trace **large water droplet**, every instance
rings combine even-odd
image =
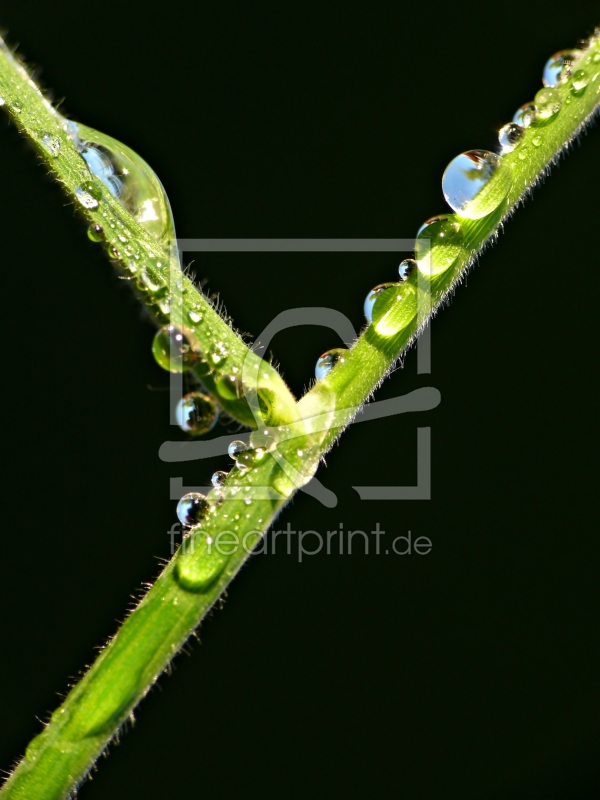
[[[91,173],[101,180],[123,207],[156,239],[162,242],[175,238],[174,222],[169,202],[161,182],[148,163],[130,148],[109,136],[80,124],[75,126],[78,130],[78,148]]]
[[[589,81],[589,77],[587,73],[583,70],[578,70],[573,74],[572,83],[571,85],[573,93],[582,93],[587,86]]]
[[[318,382],[319,381],[323,380],[332,370],[336,364],[344,361],[348,351],[343,348],[337,348],[329,351],[320,356],[316,364],[315,371],[315,376]]]
[[[175,416],[178,424],[182,430],[189,434],[197,436],[202,435],[210,431],[214,426],[218,418],[218,413],[216,405],[210,396],[204,393],[195,391],[185,395],[179,402],[176,407]]]
[[[219,488],[223,486],[228,476],[227,472],[221,470],[214,472],[211,478],[211,483],[215,488]]]
[[[421,226],[417,234],[415,245],[415,255],[420,272],[426,276],[433,277],[445,271],[451,267],[461,253],[463,237],[460,225],[454,216],[447,215],[439,215],[428,220]]]
[[[98,188],[92,182],[87,182],[80,185],[75,188],[75,194],[76,198],[83,207],[89,210],[93,210],[99,207],[99,201],[101,197],[101,193]]]
[[[398,269],[399,273],[400,280],[403,281],[407,280],[410,275],[416,270],[417,266],[416,260],[412,259],[404,259],[400,264]]]
[[[375,302],[378,295],[394,285],[393,283],[384,283],[373,288],[368,294],[364,302],[364,313],[368,323],[372,324],[372,313]]]
[[[528,127],[535,121],[536,113],[534,102],[529,102],[522,105],[515,114],[512,121],[514,123],[523,127]]]
[[[229,560],[233,543],[228,539],[220,548],[212,538],[203,532],[197,532],[185,540],[180,554],[175,565],[175,578],[180,586],[187,591],[197,593],[205,592],[221,575]]]
[[[373,313],[373,325],[376,332],[382,336],[393,336],[408,326],[417,314],[416,289],[410,284],[400,283],[394,285],[378,295],[374,304]]]
[[[442,180],[442,189],[447,202],[459,216],[476,219],[486,216],[494,210],[506,197],[512,181],[511,171],[499,155],[486,151],[474,150],[463,153],[452,160],[445,170]]]
[[[544,68],[542,81],[545,87],[555,87],[562,81],[566,80],[572,74],[572,64],[582,52],[578,50],[564,50],[556,53],[548,60]]]
[[[520,143],[524,135],[525,131],[524,127],[516,123],[512,122],[503,126],[500,130],[498,135],[499,143],[503,153],[512,152]]]
[[[170,372],[176,373],[191,369],[201,360],[200,347],[193,333],[185,328],[179,328],[173,325],[169,325],[159,330],[153,339],[152,351],[155,359],[160,366]]]
[[[215,385],[218,392],[221,397],[226,400],[232,400],[239,399],[243,394],[243,390],[241,378],[234,374],[223,374],[216,380]]]
[[[545,88],[538,91],[535,97],[536,118],[540,120],[547,121],[556,115],[560,110],[562,102],[559,92],[555,89],[551,88]]]
[[[228,454],[232,459],[236,460],[240,454],[250,449],[250,445],[240,440],[235,440],[229,444],[228,449]]]
[[[176,512],[181,524],[188,527],[192,527],[198,524],[207,512],[209,505],[205,495],[197,492],[190,492],[182,497],[179,501],[177,507]]]

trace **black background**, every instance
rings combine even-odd
[[[598,436],[596,403],[599,133],[594,128],[513,220],[433,326],[432,375],[417,375],[414,352],[377,395],[383,399],[429,384],[442,391],[439,409],[360,425],[346,433],[318,476],[340,499],[334,510],[300,494],[279,520],[297,530],[385,529],[389,538],[408,532],[432,538],[429,556],[339,555],[255,557],[234,583],[224,607],[201,627],[202,646],[181,657],[137,711],[137,723],[80,792],[82,798],[359,798],[368,797],[583,800],[600,794],[597,504],[594,481]],[[545,58],[589,33],[599,21],[597,3],[569,3],[559,14],[540,2],[417,4],[294,5],[170,4],[158,11],[145,2],[50,3],[4,0],[0,22],[30,60],[43,66],[42,78],[72,117],[123,140],[151,162],[167,188],[182,237],[411,237],[425,218],[446,210],[439,183],[446,162],[465,148],[495,148],[495,132],[539,87]],[[0,764],[9,769],[75,676],[115,627],[138,586],[158,573],[157,557],[167,557],[175,504],[169,500],[169,476],[201,484],[228,460],[165,465],[156,455],[162,441],[182,437],[168,424],[168,379],[150,358],[151,328],[70,205],[26,144],[4,120],[0,122],[3,357],[1,433],[3,465],[0,703]],[[281,309],[314,305],[337,308],[360,328],[364,295],[375,284],[396,278],[396,255],[194,255],[197,274],[222,299],[239,328],[256,336]],[[279,334],[272,349],[297,394],[309,383],[318,354],[339,344],[331,330],[306,328]],[[432,426],[432,501],[360,502],[352,484],[415,484],[417,426]]]

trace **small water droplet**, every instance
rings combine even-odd
[[[193,333],[187,329],[169,325],[158,331],[153,341],[152,350],[155,359],[160,366],[169,372],[178,373],[192,368],[201,360],[200,347]]]
[[[59,138],[48,133],[45,133],[42,138],[42,144],[50,154],[54,157],[58,157],[60,153],[61,144]]]
[[[216,488],[222,487],[225,483],[228,476],[227,472],[220,470],[212,474],[211,481],[212,485]]]
[[[472,150],[455,157],[446,168],[442,178],[442,189],[447,202],[458,215],[471,219],[478,219],[488,215],[504,200],[512,182],[511,170],[497,154],[481,150]]]
[[[182,398],[177,405],[175,415],[178,424],[181,429],[187,433],[197,436],[202,435],[210,431],[214,426],[218,418],[218,413],[216,405],[210,396],[204,393],[198,391],[189,393]]]
[[[571,76],[572,68],[572,64],[581,53],[581,51],[573,49],[560,51],[554,54],[547,62],[544,68],[542,81],[545,87],[554,87]]]
[[[364,313],[368,323],[372,324],[372,313],[377,295],[394,285],[393,283],[384,283],[373,288],[368,294],[364,302]]]
[[[523,126],[513,122],[510,122],[501,128],[498,135],[500,145],[503,153],[508,152],[512,152],[519,144],[524,136],[525,130]]]
[[[528,150],[528,149],[527,145],[523,145],[519,150],[518,154],[518,158],[523,161],[527,158]]]
[[[169,202],[161,182],[150,166],[136,153],[128,147],[107,135],[80,124],[76,126],[78,133],[78,148],[91,173],[104,183],[111,193],[128,212],[156,239],[162,241],[175,238],[174,223]]]
[[[398,269],[400,280],[403,281],[407,280],[410,275],[417,269],[417,264],[416,260],[412,259],[406,259],[401,262]]]
[[[156,293],[165,288],[162,283],[161,283],[156,279],[144,268],[140,274],[139,279],[141,285],[140,287],[152,293]]]
[[[539,136],[537,136],[532,139],[532,143],[535,147],[539,147],[542,143],[542,138]]]
[[[171,304],[172,300],[171,296],[164,297],[166,298],[159,299],[158,303],[158,307],[160,311],[164,316],[168,318],[171,312]]]
[[[204,494],[196,492],[190,492],[182,497],[178,502],[176,513],[182,525],[189,527],[193,527],[199,523],[207,512],[209,505]]]
[[[380,335],[388,337],[395,335],[408,326],[417,314],[416,295],[416,289],[410,284],[400,283],[394,285],[379,295],[376,299],[373,310],[373,325],[376,332]]]
[[[518,109],[513,118],[512,122],[519,125],[522,127],[528,127],[535,121],[536,113],[534,102],[529,102],[524,104]]]
[[[188,316],[191,322],[196,323],[198,323],[202,321],[202,314],[194,310],[190,310],[188,313]]]
[[[215,343],[215,348],[210,354],[210,359],[214,365],[218,365],[222,363],[227,358],[229,354],[227,348],[222,342]]]
[[[584,91],[587,86],[589,81],[589,77],[587,73],[583,70],[578,70],[573,74],[572,83],[572,91],[575,93],[580,93]]]
[[[593,63],[599,63],[600,61],[600,53],[595,53],[592,59]]]
[[[75,192],[76,198],[83,207],[89,210],[92,210],[98,208],[101,195],[97,188],[91,183],[87,182],[76,187]]]
[[[556,115],[560,110],[562,102],[559,92],[553,88],[544,88],[537,92],[535,98],[536,118],[545,121],[550,119]]]
[[[440,215],[427,220],[418,230],[415,245],[415,256],[420,272],[425,275],[431,277],[440,274],[452,266],[458,257],[462,250],[463,235],[457,219],[449,215]]]
[[[317,381],[321,381],[327,377],[327,376],[337,364],[343,362],[348,351],[343,348],[335,348],[321,355],[318,360],[315,367],[315,376]]]
[[[102,226],[98,224],[93,224],[88,227],[87,233],[88,237],[92,242],[97,243],[103,241],[104,237],[104,231]]]

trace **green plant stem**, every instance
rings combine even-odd
[[[200,531],[193,530],[189,543],[198,535],[198,547],[192,552],[179,551],[82,680],[73,688],[42,733],[29,744],[25,757],[0,792],[1,800],[58,800],[73,791],[168,664],[226,588],[248,556],[247,548],[238,547],[226,556],[212,549],[212,543],[226,531],[249,544],[256,543],[292,494],[313,475],[319,461],[433,313],[440,307],[505,219],[597,110],[600,99],[599,64],[584,94],[571,96],[568,84],[558,88],[563,97],[563,109],[552,125],[527,130],[525,141],[527,157],[521,160],[516,152],[505,157],[513,172],[513,184],[506,199],[494,213],[479,221],[462,221],[466,250],[444,274],[428,283],[419,274],[410,277],[416,291],[424,296],[420,314],[396,336],[382,337],[370,325],[331,373],[292,408],[284,391],[277,382],[277,391],[283,398],[280,411],[269,422],[269,432],[280,438],[271,451],[231,471],[221,498],[218,491],[209,496],[211,504]],[[0,93],[25,133],[38,143],[51,118],[46,102],[11,56],[3,49],[0,53]],[[83,176],[80,158],[67,136],[61,143],[69,155],[61,171],[50,162],[71,195]],[[248,351],[199,295],[214,331],[235,350],[235,363],[241,367]],[[143,230],[136,230],[108,195],[102,202],[134,232],[149,253],[156,247]],[[166,277],[148,254],[147,267],[156,279]],[[152,309],[156,303],[145,294],[141,296]],[[215,341],[209,337],[202,340],[207,348]],[[534,135],[542,138],[540,145],[533,145]],[[591,45],[599,52],[597,38]]]

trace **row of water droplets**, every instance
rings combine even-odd
[[[414,259],[407,259],[399,265],[399,282],[380,284],[370,291],[364,302],[364,313],[367,321],[379,336],[388,337],[398,334],[417,317],[417,298],[416,279],[409,280],[410,276],[421,274],[426,281],[444,274],[464,251],[464,237],[461,221],[482,219],[495,211],[505,200],[513,183],[513,171],[504,156],[514,151],[519,160],[528,159],[528,146],[524,140],[528,127],[536,133],[529,139],[534,149],[541,146],[544,127],[554,122],[561,112],[563,101],[557,86],[569,85],[564,103],[569,105],[590,90],[600,94],[600,41],[597,31],[585,49],[564,50],[554,54],[545,65],[542,78],[543,86],[532,101],[520,106],[511,121],[499,129],[499,153],[480,150],[473,150],[460,154],[449,163],[442,177],[442,189],[446,200],[455,213],[436,216],[426,221],[417,232]],[[325,353],[318,359],[315,370],[316,381],[324,380],[336,364],[344,361],[347,349],[337,348]]]

